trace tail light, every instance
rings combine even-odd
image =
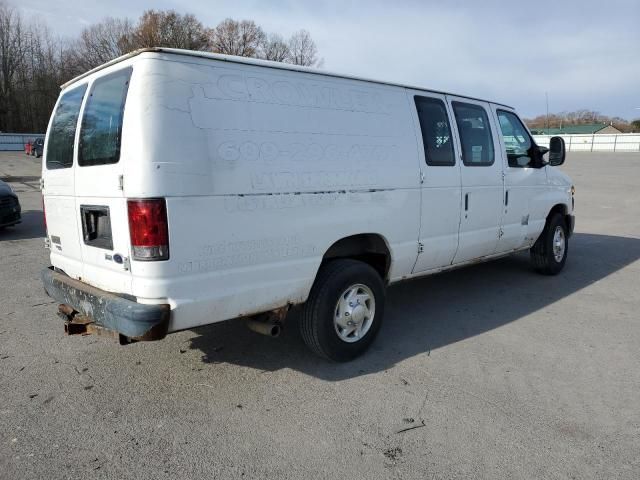
[[[128,199],[128,217],[133,260],[150,261],[167,260],[169,256],[169,246],[168,225],[165,199]]]

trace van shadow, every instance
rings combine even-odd
[[[273,339],[251,332],[239,321],[229,321],[195,329],[197,336],[191,339],[191,348],[201,350],[204,363],[227,363],[268,371],[290,368],[325,380],[334,381],[384,370],[406,359],[480,334],[518,320],[598,281],[640,259],[640,239],[581,233],[575,233],[571,240],[569,256],[564,271],[553,277],[536,274],[530,267],[528,253],[522,253],[495,261],[399,284],[389,287],[385,320],[378,337],[368,352],[350,363],[336,364],[319,359],[307,350],[297,329],[295,312],[289,318],[280,338]]]
[[[0,228],[0,242],[39,238],[45,238],[44,216],[42,210],[28,210],[21,213],[22,220],[19,224],[9,227]]]

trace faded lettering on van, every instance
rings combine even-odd
[[[339,191],[334,192],[292,193],[267,194],[259,195],[233,195],[226,198],[224,204],[225,211],[229,213],[263,211],[327,206],[346,205],[350,203],[361,204],[381,204],[388,201],[388,191]]]
[[[307,105],[324,108],[331,108],[332,91],[330,87],[322,86],[310,83],[298,83],[297,86],[301,95],[302,101]]]
[[[294,106],[357,111],[361,112],[389,114],[392,108],[381,96],[377,91],[360,88],[349,88],[333,85],[323,85],[316,82],[311,82],[300,81],[296,82],[280,79],[271,81],[263,77],[246,76],[237,74],[222,74],[212,83],[202,85],[206,97],[214,99],[227,99],[280,104]]]
[[[221,93],[216,84],[192,85],[192,95],[188,100],[191,118],[194,127],[206,130],[269,132],[276,134],[306,133],[313,134],[327,134],[345,136],[353,135],[388,138],[399,134],[399,124],[391,122],[384,109],[376,107],[377,95],[368,93],[372,108],[354,108],[349,92],[341,90],[332,94],[331,106],[306,105],[302,96],[279,84],[277,98],[272,88],[267,94],[263,89],[260,101],[249,97],[245,85],[229,79],[225,84],[229,95]],[[237,109],[232,102],[242,101],[247,106]],[[296,86],[291,82],[290,87]]]
[[[218,87],[227,97],[238,100],[247,100],[247,91],[244,77],[239,75],[221,75],[218,79],[217,83]]]
[[[316,142],[308,144],[297,142],[286,144],[279,144],[273,141],[264,142],[259,145],[253,142],[247,141],[242,142],[224,141],[213,147],[215,168],[223,167],[234,168],[238,162],[251,162],[260,161],[270,165],[276,162],[289,162],[296,163],[307,162],[315,164],[330,162],[344,163],[348,161],[360,168],[370,167],[377,163],[390,161],[397,147],[393,145],[376,145],[354,144],[338,145],[334,144],[322,145]]]
[[[270,86],[268,82],[261,78],[251,77],[246,79],[246,83],[248,91],[250,97],[253,101],[264,102],[273,102],[273,97],[270,90]]]
[[[200,250],[200,258],[180,264],[179,269],[180,273],[184,274],[219,270],[234,267],[272,262],[279,259],[302,258],[313,255],[316,251],[316,247],[311,244],[301,244],[299,236],[295,235],[286,237],[256,239],[234,242],[219,242],[213,245],[203,246]]]
[[[299,190],[310,188],[362,187],[376,184],[377,178],[377,173],[369,170],[355,170],[353,171],[327,171],[305,172],[257,172],[252,174],[251,179],[251,184],[254,190],[292,189]]]
[[[199,253],[199,257],[208,257],[229,254],[233,254],[253,252],[270,250],[276,247],[283,246],[300,245],[300,237],[297,235],[289,235],[280,237],[262,238],[234,241],[226,241],[218,242],[212,245],[206,245],[200,248]]]

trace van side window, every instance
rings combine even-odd
[[[491,166],[494,162],[494,151],[493,142],[490,125],[486,111],[483,107],[478,105],[459,102],[452,102],[453,107],[461,142],[463,162],[465,166]]]
[[[73,163],[74,146],[77,123],[82,102],[86,91],[87,85],[82,86],[66,92],[61,98],[54,114],[47,142],[46,157],[46,168],[49,170],[66,168],[70,168]]]
[[[445,105],[443,101],[438,99],[419,96],[414,97],[417,110],[423,140],[426,164],[432,166],[451,166],[455,165],[455,159],[451,136],[451,131]]]
[[[93,84],[85,109],[81,126],[79,149],[79,166],[85,166],[111,164],[119,162],[120,152],[120,146],[124,108],[132,68],[129,68],[98,79]]]
[[[532,160],[531,149],[533,145],[532,139],[520,120],[514,113],[498,109],[497,113],[502,134],[506,150],[509,167],[519,168],[532,166]]]

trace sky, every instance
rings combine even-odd
[[[640,0],[538,0],[534,1],[474,0],[394,0],[381,1],[265,0],[184,0],[180,1],[118,0],[7,0],[26,15],[48,25],[52,32],[63,37],[75,37],[88,25],[109,16],[136,19],[146,9],[173,9],[181,13],[194,13],[206,26],[214,26],[225,18],[252,19],[268,32],[276,32],[286,36],[302,28],[308,30],[316,42],[326,70],[485,98],[513,106],[528,117],[546,113],[545,94],[548,94],[550,113],[586,108],[627,119],[640,118]]]

